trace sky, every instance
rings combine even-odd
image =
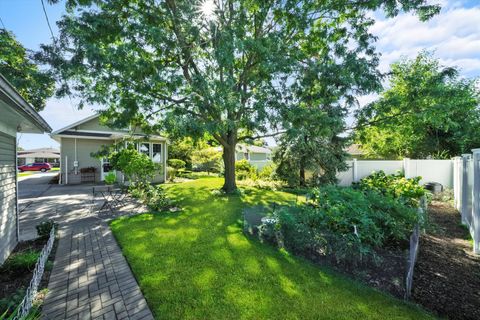
[[[420,22],[414,14],[401,14],[394,18],[386,19],[380,11],[372,14],[376,21],[371,30],[378,38],[376,45],[377,49],[381,54],[380,63],[380,70],[384,72],[389,70],[389,65],[402,57],[414,58],[421,50],[426,49],[433,52],[443,65],[460,67],[462,76],[472,78],[480,77],[480,0],[431,0],[430,3],[438,3],[442,5],[442,12],[427,22]],[[51,37],[41,5],[41,0],[0,0],[0,17],[5,27],[14,33],[19,41],[28,49],[37,50],[40,44],[51,42]],[[81,110],[76,109],[75,102],[67,98],[63,99],[50,98],[47,102],[46,108],[40,113],[55,131],[94,113],[93,107],[87,107]],[[47,135],[21,134],[19,138],[19,145],[26,149],[44,147],[58,147],[58,143]],[[58,33],[55,21],[59,20],[64,11],[64,3],[50,5],[46,3],[46,9],[54,34]],[[361,106],[374,100],[376,95],[358,97]]]

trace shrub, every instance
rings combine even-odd
[[[148,183],[137,183],[130,186],[129,191],[132,196],[139,199],[144,203],[152,210],[157,211],[161,211],[166,209],[171,206],[171,200],[167,197],[165,192],[160,185],[152,185]]]
[[[382,171],[375,172],[359,181],[358,187],[362,190],[374,191],[391,198],[397,199],[411,206],[418,206],[418,202],[421,197],[425,196],[426,190],[419,183],[421,177],[406,179],[402,173],[387,175]]]
[[[10,256],[4,263],[1,267],[2,272],[10,273],[15,274],[21,274],[31,272],[34,268],[37,261],[40,255],[40,251],[26,250],[26,251],[15,253]]]
[[[168,162],[169,166],[167,171],[168,173],[168,177],[170,181],[174,181],[178,174],[180,170],[181,170],[185,169],[185,165],[186,165],[185,161],[177,159],[169,159]]]
[[[168,165],[173,168],[178,170],[183,169],[185,169],[186,164],[185,161],[178,159],[169,159],[168,161]]]
[[[257,171],[255,167],[249,163],[246,159],[241,159],[243,160],[236,161],[235,164],[236,177],[240,180],[244,180],[248,178],[255,180],[257,179]]]
[[[52,220],[48,220],[42,222],[37,225],[36,226],[37,233],[39,237],[45,239],[49,238],[52,227],[55,226],[55,229],[58,230],[58,223],[56,223]]]
[[[213,148],[206,148],[208,149],[203,149],[192,152],[192,166],[195,171],[206,171],[208,174],[212,172],[217,173],[221,172],[222,168],[222,153],[218,151]]]
[[[158,169],[151,159],[145,154],[141,153],[134,149],[127,148],[115,152],[110,155],[110,162],[113,168],[122,172],[127,178],[129,180],[133,182],[138,182],[147,183],[154,175],[157,169]]]
[[[104,179],[106,184],[109,185],[113,185],[116,181],[116,174],[113,172],[109,172],[105,177]]]
[[[314,189],[310,197],[312,201],[308,204],[295,207],[284,207],[276,215],[278,220],[277,227],[281,232],[285,246],[302,253],[316,253],[332,258],[337,262],[350,262],[354,263],[376,258],[375,250],[382,248],[406,244],[414,226],[419,220],[416,210],[395,200],[370,191],[364,192],[350,188],[344,188],[336,186],[327,186],[320,188]]]
[[[275,173],[276,167],[274,163],[269,163],[260,170],[258,174],[258,178],[260,179],[269,181],[270,180],[275,180]]]

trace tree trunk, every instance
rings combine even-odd
[[[303,159],[302,158],[300,165],[300,184],[302,187],[306,185],[305,178],[305,167]]]
[[[223,147],[223,158],[225,171],[224,174],[224,184],[222,188],[226,193],[230,193],[235,192],[237,188],[236,184],[235,169],[235,161],[236,137],[233,133],[228,135],[228,145]]]

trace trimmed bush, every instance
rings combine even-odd
[[[56,223],[52,220],[48,220],[42,222],[37,225],[36,226],[37,233],[39,237],[45,239],[49,238],[52,227],[55,226],[55,229],[58,230],[58,224]]]

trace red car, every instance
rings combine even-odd
[[[18,166],[18,170],[19,172],[28,171],[38,171],[45,172],[49,170],[51,170],[52,166],[48,163],[30,163],[32,164],[21,165],[23,166]]]

